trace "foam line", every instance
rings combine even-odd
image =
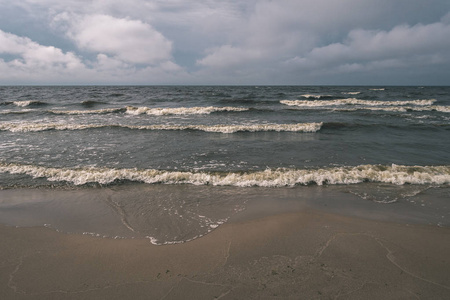
[[[81,130],[114,127],[142,130],[195,130],[208,132],[225,133],[233,133],[242,131],[253,132],[274,131],[283,132],[317,132],[324,123],[307,123],[285,124],[263,124],[241,125],[167,125],[134,125],[112,124],[75,124],[53,123],[33,123],[0,123],[0,130],[15,132],[35,132],[51,130]]]
[[[31,165],[0,163],[0,172],[15,174],[26,174],[35,178],[45,178],[50,181],[70,182],[76,185],[82,185],[88,183],[108,184],[117,181],[125,180],[148,183],[209,185],[222,186],[233,186],[248,187],[252,186],[269,187],[277,187],[314,184],[321,185],[328,184],[332,185],[341,184],[355,184],[365,182],[372,182],[389,183],[398,185],[411,184],[437,184],[441,185],[450,183],[450,166],[406,166],[393,164],[389,166],[379,165],[367,165],[312,169],[267,169],[263,171],[245,172],[206,172],[172,171],[149,169],[137,169],[93,168],[54,168]]]

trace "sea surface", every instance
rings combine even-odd
[[[0,90],[0,223],[18,226],[44,225],[57,230],[112,237],[146,237],[156,244],[184,242],[206,234],[232,218],[244,214],[248,206],[263,206],[270,202],[270,209],[290,208],[302,204],[325,206],[332,210],[357,215],[362,214],[395,221],[400,220],[442,226],[450,226],[450,87],[334,86],[30,86],[2,86]]]

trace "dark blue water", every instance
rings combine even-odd
[[[0,87],[0,189],[48,187],[115,187],[146,184],[190,185],[216,187],[218,192],[219,186],[272,188],[310,186],[345,186],[350,194],[375,203],[394,203],[433,189],[439,189],[440,208],[447,196],[450,177],[450,87],[375,87],[353,86],[312,87],[294,86],[225,87],[209,86],[129,86],[23,87]]]

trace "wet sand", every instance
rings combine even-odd
[[[182,244],[156,246],[151,244],[148,239],[110,239],[74,234],[63,234],[48,228],[38,227],[20,228],[0,226],[0,299],[450,299],[450,229],[436,226],[397,224],[337,215],[306,208],[292,213],[285,213],[233,221],[220,227],[204,237]]]

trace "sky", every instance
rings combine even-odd
[[[276,1],[238,0],[201,0],[197,1],[179,0],[0,0],[0,85],[73,85],[86,84],[161,85],[402,85],[450,85],[450,0],[280,0]]]

